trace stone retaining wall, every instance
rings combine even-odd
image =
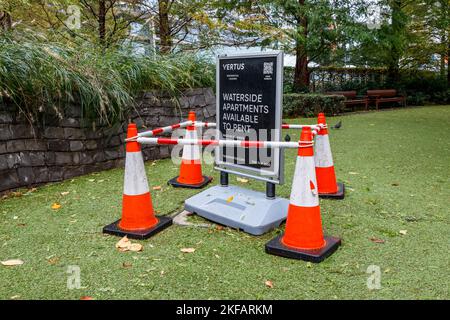
[[[10,103],[0,104],[0,192],[21,187],[28,187],[49,182],[54,182],[97,171],[109,169],[123,165],[124,159],[124,141],[127,124],[129,120],[135,122],[140,130],[170,125],[187,119],[187,113],[191,110],[196,112],[198,120],[202,120],[215,122],[215,97],[213,91],[208,88],[186,90],[177,101],[172,98],[154,93],[147,93],[137,100],[136,107],[131,113],[128,120],[113,126],[95,126],[80,117],[80,107],[76,105],[66,106],[64,119],[60,119],[53,115],[46,115],[32,126],[18,111],[16,107]],[[145,160],[151,160],[169,157],[170,151],[168,146],[143,146],[143,153]]]

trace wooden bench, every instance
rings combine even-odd
[[[377,111],[379,108],[379,104],[382,103],[393,102],[397,102],[406,107],[406,97],[402,95],[397,93],[398,92],[394,89],[388,89],[384,90],[369,90],[367,91],[367,95],[371,101],[374,101]]]
[[[345,101],[344,102],[346,106],[350,106],[352,109],[352,111],[355,111],[355,106],[358,105],[364,105],[366,110],[368,109],[369,101],[368,97],[366,96],[357,96],[357,92],[355,91],[335,91],[333,92],[326,92],[327,95],[341,95],[345,97]]]

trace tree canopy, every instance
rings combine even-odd
[[[312,66],[387,67],[390,80],[395,83],[402,69],[425,69],[434,71],[450,81],[448,62],[450,47],[450,0],[258,0],[47,0],[0,0],[0,33],[5,36],[22,37],[31,34],[46,41],[57,41],[71,47],[88,43],[104,51],[110,48],[116,48],[126,45],[133,45],[146,54],[168,54],[187,51],[194,52],[212,49],[222,46],[257,47],[279,49],[296,56],[294,88],[299,91],[307,90],[309,83],[309,74]]]

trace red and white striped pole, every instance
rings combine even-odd
[[[192,121],[187,121],[179,123],[168,126],[162,127],[147,131],[142,132],[137,134],[137,137],[153,137],[153,136],[165,133],[169,133],[179,128],[185,128],[192,125]]]
[[[195,127],[200,128],[214,128],[216,127],[216,123],[210,122],[195,122]]]
[[[192,145],[207,146],[211,145],[216,146],[221,146],[234,147],[232,146],[247,148],[299,148],[299,142],[289,142],[267,141],[251,141],[229,140],[213,140],[191,139],[182,139],[160,138],[147,138],[143,137],[141,138],[137,138],[136,141],[141,144],[158,145]]]

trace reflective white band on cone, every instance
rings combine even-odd
[[[139,152],[126,152],[125,168],[124,189],[123,194],[128,195],[139,195],[144,194],[149,192],[148,182],[147,179],[142,154],[139,150]]]
[[[317,135],[315,139],[315,148],[314,152],[315,156],[315,166],[318,167],[323,168],[330,167],[334,165],[330,146],[329,137],[328,135]]]
[[[314,166],[314,156],[297,156],[296,164],[292,186],[290,201],[291,204],[300,207],[315,207],[319,205],[319,200],[317,188],[317,184]]]
[[[200,160],[200,149],[198,145],[192,144],[190,145],[184,145],[183,148],[182,159],[185,160]],[[185,138],[188,139],[192,140],[196,140],[197,138],[197,134],[195,130],[188,130],[187,129]]]

